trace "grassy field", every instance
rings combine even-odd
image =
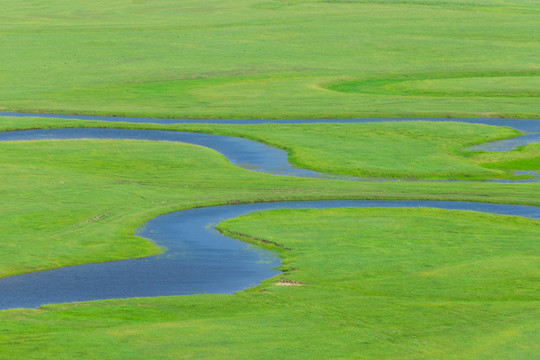
[[[160,250],[145,240],[133,237],[134,229],[154,216],[173,210],[231,202],[246,202],[275,200],[352,198],[361,199],[430,199],[469,200],[540,205],[540,184],[504,184],[472,183],[465,185],[457,183],[443,183],[357,182],[295,178],[260,174],[232,166],[224,157],[212,150],[196,146],[170,143],[139,141],[45,141],[0,143],[0,226],[3,230],[2,245],[3,250],[0,256],[0,276],[76,264],[145,256]],[[497,128],[479,127],[488,130]]]
[[[482,163],[484,167],[501,169],[524,170],[540,169],[540,144],[534,144],[522,147],[511,152],[506,152],[487,154],[481,154],[476,158]]]
[[[538,146],[533,145],[502,153],[468,153],[465,149],[471,145],[517,136],[519,132],[508,128],[458,123],[410,122],[387,122],[383,123],[282,125],[230,126],[217,126],[204,128],[188,127],[189,130],[210,132],[220,134],[245,137],[287,150],[289,154],[289,161],[298,167],[312,169],[324,173],[372,178],[416,179],[435,180],[455,179],[460,180],[481,180],[511,178],[514,170],[527,170],[540,169],[540,154]]]
[[[352,1],[328,0],[228,0],[222,1],[130,0],[26,1],[4,0],[0,17],[0,27],[3,55],[0,59],[2,72],[0,110],[170,117],[256,118],[396,116],[400,117],[473,116],[540,117],[540,67],[537,60],[540,56],[537,1],[463,0]]]
[[[193,118],[484,117],[540,118],[540,63],[539,3],[535,0],[351,0],[181,0],[54,0],[3,1],[0,16],[1,68],[0,111],[12,111]],[[296,359],[534,359],[539,352],[539,221],[469,212],[423,209],[346,209],[263,212],[221,223],[220,231],[271,240],[292,250],[275,249],[283,258],[283,276],[234,295],[208,295],[112,300],[0,311],[0,359]],[[202,147],[163,141],[79,141],[0,142],[0,277],[72,265],[148,256],[164,250],[134,234],[136,228],[162,213],[201,206],[262,201],[340,199],[427,199],[540,205],[540,184],[324,180],[266,175],[231,166],[222,155]],[[0,118],[0,131],[40,128],[95,127],[177,130],[241,136],[286,149],[293,164],[327,173],[399,180],[484,179],[509,178],[514,170],[540,169],[540,145],[532,145],[510,152],[487,154],[462,152],[469,145],[516,136],[513,129],[451,123],[413,123],[237,126],[196,124],[176,125],[130,124],[30,118]]]
[[[281,250],[286,281],[269,281],[257,288],[234,295],[207,295],[102,301],[90,303],[48,306],[35,310],[16,310],[0,312],[0,335],[1,357],[7,359],[70,359],[77,358],[100,359],[168,359],[191,358],[228,359],[325,358],[346,359],[534,359],[538,351],[538,257],[540,230],[538,221],[468,212],[425,209],[331,209],[262,212],[227,221],[219,226],[224,232],[238,232],[274,241],[293,250]],[[302,286],[279,286],[287,282],[302,282]]]
[[[287,150],[290,162],[297,167],[312,169],[324,173],[375,178],[442,180],[446,179],[463,180],[482,180],[511,178],[514,170],[540,170],[540,148],[534,144],[514,151],[499,153],[469,153],[462,150],[471,145],[517,136],[519,132],[510,128],[458,123],[402,122],[343,124],[315,124],[275,125],[271,124],[251,125],[223,125],[189,124],[166,125],[117,123],[73,120],[28,118],[6,118],[0,120],[0,131],[19,129],[81,127],[155,129],[200,132],[248,138]]]
[[[446,359],[534,358],[538,328],[534,322],[539,302],[532,278],[537,277],[538,222],[516,218],[434,210],[367,209],[361,210],[278,212],[253,215],[222,224],[220,229],[262,237],[294,249],[281,252],[286,279],[308,283],[304,286],[283,287],[270,280],[256,289],[226,296],[213,295],[115,300],[0,312],[0,359],[145,358],[321,358],[321,354],[331,354],[333,358]],[[70,265],[146,256],[162,251],[149,241],[133,236],[135,229],[150,218],[174,210],[227,203],[307,199],[422,199],[465,200],[540,205],[540,184],[363,182],[295,178],[261,174],[235,167],[216,151],[196,146],[159,141],[65,141],[0,142],[0,247],[0,277]],[[337,159],[347,152],[353,161],[364,156],[362,152],[379,146],[383,155],[371,161],[388,167],[397,147],[408,156],[402,162],[432,155],[478,170],[476,156],[493,166],[513,168],[534,165],[539,153],[536,144],[516,152],[465,157],[456,151],[464,145],[516,135],[511,129],[463,124],[383,123],[380,131],[371,124],[264,126],[118,124],[55,119],[2,118],[0,130],[58,127],[122,127],[200,131],[244,136],[279,145],[298,155],[321,150],[325,158],[335,153]],[[366,165],[349,161],[350,170]],[[354,137],[367,140],[361,147]],[[425,168],[436,169],[437,161]]]

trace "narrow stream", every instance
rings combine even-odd
[[[526,133],[540,133],[540,119],[513,119],[491,118],[426,118],[422,119],[416,118],[362,118],[340,119],[263,119],[249,120],[227,119],[172,119],[150,118],[126,117],[103,116],[87,115],[62,114],[27,113],[11,112],[0,112],[0,117],[30,117],[71,119],[95,121],[123,122],[136,123],[173,124],[206,124],[253,125],[273,123],[278,124],[299,124],[332,123],[360,123],[377,122],[400,121],[424,121],[447,122],[461,122],[475,124],[481,124],[499,126],[509,126]]]

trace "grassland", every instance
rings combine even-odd
[[[294,249],[283,253],[286,278],[310,284],[298,287],[281,287],[269,281],[257,289],[230,296],[212,295],[116,300],[0,312],[0,358],[17,359],[126,358],[320,358],[323,353],[338,358],[491,358],[534,357],[537,329],[533,321],[538,304],[531,280],[537,270],[532,258],[538,238],[538,222],[520,219],[455,212],[387,209],[375,210],[309,212],[257,215],[224,224],[221,228],[267,238]],[[150,218],[169,211],[198,206],[240,202],[303,199],[432,199],[469,200],[540,205],[540,184],[357,182],[292,178],[255,173],[232,166],[219,153],[197,146],[160,142],[110,141],[41,141],[0,143],[0,179],[1,277],[74,264],[147,256],[162,251],[146,240],[133,236],[134,229]],[[266,141],[281,142],[309,153],[309,145],[319,136],[328,154],[335,150],[337,129],[322,125],[288,127],[288,131],[299,136],[296,143],[276,126],[248,127],[181,125],[116,124],[55,119],[27,119],[3,118],[1,130],[47,127],[122,127],[187,130],[220,133],[238,132],[247,137],[263,136]],[[412,126],[408,132],[398,124],[388,126],[381,139],[393,136],[414,147],[420,130],[434,143],[423,150],[443,153],[463,144],[516,135],[514,131],[502,128],[452,124],[428,131],[431,124]],[[376,130],[358,125],[343,127],[344,135],[353,129],[376,138]],[[495,162],[516,157],[511,154],[496,154]],[[451,131],[457,136],[445,142],[440,133]],[[535,149],[523,158],[534,158]],[[420,249],[411,239],[422,242]]]
[[[540,144],[533,144],[527,146],[521,147],[515,151],[509,152],[504,152],[492,154],[480,154],[477,159],[482,162],[484,167],[488,167],[501,169],[524,170],[540,169]]]
[[[280,125],[234,126],[217,126],[200,129],[193,127],[186,129],[249,138],[287,150],[289,154],[289,161],[298,167],[311,169],[324,173],[362,177],[368,179],[381,178],[439,180],[482,180],[512,178],[513,171],[524,169],[529,170],[540,169],[540,154],[538,146],[533,145],[502,153],[470,153],[465,150],[470,145],[498,140],[517,136],[519,132],[508,128],[458,123],[400,122],[386,122],[384,123]]]
[[[432,210],[365,210],[277,212],[251,216],[223,224],[220,228],[272,240],[294,250],[281,252],[287,279],[310,284],[296,287],[277,286],[272,279],[256,289],[229,296],[213,295],[115,300],[0,312],[0,359],[139,358],[321,358],[321,353],[343,358],[455,359],[474,358],[534,358],[538,329],[533,321],[539,304],[532,280],[538,270],[534,257],[538,244],[538,222],[517,218]],[[0,277],[70,265],[146,256],[162,251],[153,244],[134,235],[134,229],[159,214],[192,207],[241,202],[310,199],[422,199],[465,200],[540,205],[540,184],[363,182],[296,178],[259,174],[233,166],[215,151],[196,146],[159,141],[65,141],[0,142],[0,219],[1,237]],[[0,130],[66,127],[113,127],[203,131],[256,138],[304,154],[317,150],[341,156],[367,150],[353,141],[354,136],[371,139],[370,147],[382,146],[390,159],[396,143],[411,159],[431,153],[456,162],[468,160],[457,152],[461,146],[515,135],[515,131],[503,128],[460,124],[383,124],[384,133],[368,124],[340,125],[304,125],[284,126],[160,125],[89,122],[57,119],[2,118]],[[538,150],[534,144],[522,151],[488,155],[481,161],[499,164],[527,161],[523,166],[534,164]],[[418,136],[427,144],[410,153],[419,145]],[[384,156],[371,162],[385,164]],[[349,161],[351,170],[359,164]]]
[[[3,169],[0,175],[0,226],[3,230],[0,276],[76,264],[145,256],[160,251],[153,244],[133,236],[134,229],[150,218],[173,210],[231,202],[243,202],[300,199],[322,199],[345,198],[368,199],[429,199],[470,200],[540,205],[540,184],[501,184],[473,183],[465,185],[454,183],[410,183],[388,182],[377,183],[306,179],[266,175],[245,170],[232,166],[224,157],[212,150],[190,145],[141,141],[44,141],[0,143],[0,163]],[[508,131],[486,126],[463,125],[457,129],[476,129],[488,137],[506,135]],[[53,121],[40,119],[30,119],[27,127],[36,127],[37,121],[47,121],[49,126],[66,126],[66,120]],[[313,129],[325,130],[326,125],[313,125]],[[295,132],[299,135],[306,130],[303,125]],[[82,125],[101,126],[101,124],[88,122]],[[332,145],[327,143],[327,153],[332,152]],[[479,134],[472,130],[470,139]],[[3,128],[11,128],[7,122]]]
[[[458,123],[401,122],[341,124],[304,124],[286,125],[282,124],[240,125],[183,124],[169,125],[117,123],[58,119],[18,118],[5,117],[0,122],[0,131],[19,129],[82,127],[153,129],[200,132],[248,138],[284,149],[289,152],[289,161],[296,166],[330,174],[357,176],[368,179],[383,178],[429,180],[482,180],[512,178],[515,170],[540,170],[540,150],[535,144],[504,153],[470,153],[463,150],[471,145],[518,136],[519,132],[510,128]]]
[[[0,30],[3,54],[0,60],[2,73],[0,110],[195,118],[289,118],[293,117],[334,118],[374,116],[422,117],[471,116],[540,117],[539,68],[538,2],[534,1],[465,0],[458,2],[449,0],[365,1],[302,0],[298,1],[234,0],[217,1],[173,0],[150,1],[60,0],[52,2],[4,0],[0,17]]]
[[[538,351],[538,319],[537,258],[540,229],[537,221],[469,212],[422,209],[330,209],[263,212],[228,221],[219,225],[223,232],[239,232],[277,242],[293,250],[279,250],[284,259],[285,280],[307,283],[300,286],[280,286],[271,281],[256,289],[233,295],[211,295],[102,301],[90,303],[47,306],[37,310],[13,310],[0,313],[1,355],[7,359],[64,359],[81,358],[148,359],[208,358],[213,359],[338,358],[375,359],[534,359]]]
[[[537,1],[491,0],[460,1],[390,0],[230,0],[218,1],[134,0],[22,1],[4,0],[0,17],[1,66],[0,111],[12,111],[193,118],[497,117],[540,118],[540,56]],[[357,210],[279,211],[254,214],[220,224],[222,232],[248,234],[241,239],[266,238],[293,250],[274,249],[283,256],[284,284],[300,282],[302,286],[279,286],[274,278],[256,288],[236,294],[125,299],[0,311],[0,359],[210,359],[349,358],[372,359],[534,359],[539,350],[538,221],[468,212],[421,209],[367,209]],[[45,141],[0,143],[0,277],[71,265],[147,256],[163,250],[133,234],[136,228],[157,215],[180,209],[240,202],[325,199],[403,199],[458,200],[540,205],[540,184],[345,181],[281,177],[256,173],[232,166],[218,153],[198,146],[140,141]],[[247,137],[286,149],[293,164],[335,174],[402,179],[488,179],[508,176],[514,170],[539,168],[540,147],[534,144],[512,152],[492,154],[462,153],[461,149],[472,144],[515,136],[511,129],[455,124],[388,124],[253,126],[116,124],[55,119],[0,118],[0,130],[72,127],[107,127],[195,131]]]

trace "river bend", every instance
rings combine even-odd
[[[540,207],[467,202],[435,201],[357,201],[337,200],[333,201],[305,201],[230,205],[183,210],[160,216],[150,221],[137,231],[137,235],[148,238],[167,249],[165,253],[145,258],[65,267],[58,269],[18,275],[0,279],[0,309],[21,308],[31,308],[47,304],[119,298],[200,294],[232,293],[258,284],[262,281],[278,274],[279,257],[274,253],[222,235],[214,227],[218,222],[259,210],[301,208],[392,207],[404,208],[421,207],[460,210],[469,210],[540,219]],[[209,147],[223,154],[231,163],[252,170],[274,174],[311,177],[341,178],[291,166],[284,151],[253,141],[240,138],[206,134],[151,130],[99,129],[52,129],[16,131],[0,133],[0,141],[83,139],[124,139],[183,142]],[[478,150],[489,151],[503,151],[526,144],[540,141],[534,132],[540,132],[540,120],[474,119],[428,119],[438,121],[458,121],[514,127],[530,134],[501,142],[481,145]],[[366,122],[415,120],[411,119],[351,119],[347,120],[290,120],[279,123]],[[75,118],[90,120],[172,123],[180,123],[176,120],[91,117],[81,116]],[[232,120],[228,122],[208,120],[214,123],[261,123],[257,121]],[[41,114],[42,117],[55,117],[74,118],[68,115],[64,116]],[[36,114],[15,114],[15,116],[36,116]],[[181,120],[193,123],[202,121]]]
[[[425,207],[458,210],[471,210],[495,214],[512,215],[540,219],[540,207],[467,202],[437,201],[370,201],[337,200],[333,201],[302,201],[230,205],[198,208],[174,212],[160,216],[148,222],[136,233],[168,249],[165,253],[145,258],[65,267],[52,270],[23,274],[0,279],[0,309],[21,308],[34,308],[44,304],[48,304],[119,298],[203,294],[232,293],[258,284],[262,281],[280,273],[276,268],[280,263],[279,257],[274,253],[222,235],[214,228],[219,222],[255,211],[274,209],[309,208],[314,209],[331,208],[378,207],[411,208]]]

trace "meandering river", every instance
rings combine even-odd
[[[0,279],[0,309],[35,307],[46,304],[118,298],[201,294],[232,293],[257,284],[280,273],[276,268],[281,260],[272,252],[226,237],[215,230],[213,226],[224,220],[260,210],[294,208],[396,207],[402,208],[419,207],[478,211],[540,219],[540,207],[466,202],[436,201],[337,201],[305,201],[232,205],[201,208],[180,211],[160,216],[150,221],[137,231],[138,235],[148,238],[167,249],[165,253],[146,258],[66,267],[58,269],[24,274]],[[334,178],[310,170],[293,168],[288,162],[286,152],[250,140],[216,135],[148,130],[95,129],[54,129],[18,131],[0,133],[0,141],[13,141],[59,139],[125,139],[185,142],[210,147],[225,155],[232,163],[256,171],[293,176],[324,177]],[[540,132],[540,120],[475,119],[450,120],[511,126],[528,133]],[[347,120],[289,120],[288,123],[345,122],[363,122],[384,121],[389,119],[351,119]],[[160,119],[112,118],[77,116],[85,120],[97,120],[143,122],[166,121]],[[505,146],[514,147],[522,144],[515,141],[508,145],[495,145],[495,152]],[[228,123],[246,123],[246,121],[232,120]],[[55,115],[40,114],[44,117],[60,117]],[[529,133],[526,137],[517,137],[530,141]],[[433,119],[437,121],[450,121],[447,119]],[[201,122],[190,120],[180,120],[184,122]],[[540,141],[537,137],[533,142]]]

